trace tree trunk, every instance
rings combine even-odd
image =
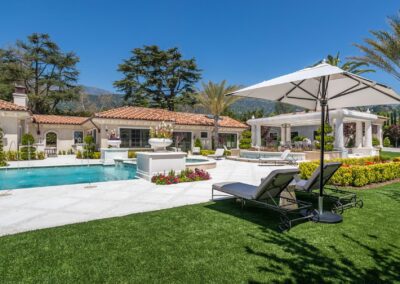
[[[219,128],[218,123],[219,117],[218,115],[214,115],[214,134],[213,138],[214,144],[214,151],[217,147],[218,149],[218,136]]]

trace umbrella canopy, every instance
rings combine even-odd
[[[400,98],[393,89],[382,84],[377,83],[354,74],[345,71],[338,67],[325,63],[321,64],[282,76],[247,87],[227,95],[265,99],[295,105],[307,109],[316,111],[321,110],[320,100],[325,99],[329,105],[329,109],[375,105],[396,104],[400,104]],[[325,84],[321,83],[325,77]],[[325,95],[323,92],[324,86],[325,85]]]
[[[323,222],[332,223],[339,222],[343,219],[338,215],[323,211],[323,190],[324,182],[323,177],[324,167],[325,125],[327,108],[334,109],[363,106],[394,104],[400,104],[400,97],[391,88],[345,71],[338,67],[323,62],[313,67],[307,68],[254,85],[236,91],[227,95],[256,98],[291,104],[310,110],[321,111],[321,142],[320,166],[321,172],[320,176],[319,213],[318,220]]]

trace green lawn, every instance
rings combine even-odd
[[[381,151],[380,156],[385,159],[392,159],[398,157],[400,157],[400,152],[393,152]]]
[[[400,280],[400,183],[380,188],[361,191],[365,206],[361,209],[352,209],[344,212],[344,222],[336,225],[317,224],[309,222],[295,226],[290,232],[280,234],[277,230],[278,218],[274,212],[253,208],[242,210],[231,200],[178,208],[49,229],[0,238],[0,282],[66,282],[70,283],[103,282],[115,283],[120,282],[140,283],[155,282],[177,282],[184,283],[213,282],[235,283],[242,282],[282,282],[295,283],[350,282],[394,282]]]

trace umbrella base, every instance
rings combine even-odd
[[[324,212],[316,214],[313,218],[312,216],[312,221],[316,222],[323,223],[331,224],[338,223],[342,222],[343,219],[341,215],[333,213],[329,211],[324,211]]]

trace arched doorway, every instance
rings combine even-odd
[[[46,145],[45,147],[45,151],[48,157],[55,156],[57,155],[57,134],[54,132],[47,132],[45,138]]]

